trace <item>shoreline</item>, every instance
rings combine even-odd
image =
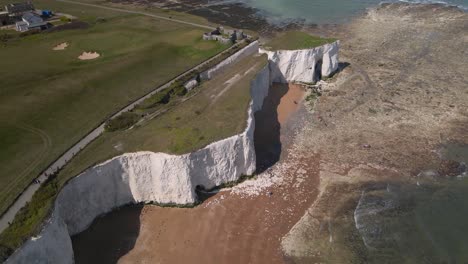
[[[176,2],[169,0],[158,0],[154,2],[147,1],[127,0],[110,0],[110,3],[126,5],[137,5],[149,7],[154,7],[188,13],[194,15],[202,17],[215,24],[228,26],[230,27],[255,31],[259,33],[261,37],[270,37],[276,33],[291,30],[313,30],[316,32],[325,31],[329,28],[340,27],[349,24],[354,20],[366,15],[369,10],[375,9],[389,4],[394,5],[420,6],[454,8],[464,12],[468,12],[468,6],[463,6],[455,5],[442,1],[424,1],[412,2],[408,0],[384,1],[370,5],[355,13],[346,17],[340,21],[317,23],[308,22],[302,18],[286,18],[282,21],[278,22],[274,22],[270,21],[269,16],[266,12],[256,7],[249,6],[248,4],[240,2],[223,2],[206,4],[204,0],[193,0],[182,2]]]

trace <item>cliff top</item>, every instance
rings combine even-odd
[[[304,32],[298,31],[288,31],[280,34],[265,45],[268,49],[273,50],[296,50],[314,48],[326,44],[331,43],[337,40],[333,38],[323,38],[316,36],[311,35]]]
[[[266,56],[252,55],[237,62],[227,71],[218,75],[211,80],[204,82],[185,96],[182,102],[175,104],[169,103],[156,111],[157,115],[149,118],[130,129],[124,131],[110,132],[105,133],[76,156],[64,169],[59,175],[61,182],[74,176],[93,165],[124,153],[143,151],[162,152],[170,154],[182,154],[189,153],[202,148],[209,144],[243,132],[247,122],[247,110],[251,99],[250,90],[250,82],[267,63]]]

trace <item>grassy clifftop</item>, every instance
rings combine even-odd
[[[331,43],[336,41],[336,39],[330,38],[323,38],[307,34],[303,32],[297,31],[287,31],[289,32],[282,33],[272,40],[265,45],[268,48],[272,50],[294,50],[307,49],[317,47],[326,44]]]

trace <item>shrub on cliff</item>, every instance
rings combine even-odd
[[[135,107],[138,109],[148,109],[154,107],[159,104],[167,104],[170,100],[170,96],[171,94],[170,89],[163,89],[165,90],[156,93],[152,96],[148,98],[138,105]]]
[[[30,202],[27,203],[26,206],[21,209],[16,216],[14,221],[0,234],[0,262],[2,262],[12,254],[14,250],[23,244],[30,237],[38,234],[42,225],[42,221],[49,213],[52,207],[54,199],[58,190],[58,180],[55,173],[48,178],[34,195]]]
[[[106,131],[110,132],[127,129],[131,127],[140,119],[140,115],[130,112],[126,112],[106,122],[105,129]]]

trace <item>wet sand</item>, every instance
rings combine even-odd
[[[300,218],[317,195],[319,157],[309,157],[305,159],[296,160],[284,171],[282,183],[265,189],[258,195],[241,195],[230,190],[223,190],[195,208],[163,208],[155,206],[133,207],[126,207],[97,220],[88,230],[73,238],[76,263],[114,263],[120,256],[119,263],[284,263],[284,259],[280,246],[281,239]],[[304,89],[297,85],[283,85],[275,84],[265,102],[263,110],[257,113],[257,118],[266,117],[257,123],[256,141],[260,138],[271,138],[270,133],[277,137],[280,133],[270,126],[277,124],[276,129],[288,132],[288,120],[294,119],[304,97]],[[278,166],[291,157],[288,149],[283,149]],[[264,149],[269,146],[267,139],[264,146],[255,146]]]
[[[278,122],[283,125],[286,125],[287,121],[290,119],[291,115],[295,113],[298,109],[300,105],[304,98],[305,91],[305,87],[301,85],[293,84],[286,85],[284,84],[274,84],[272,90],[275,91],[281,87],[288,86],[289,88],[286,94],[281,98],[280,103],[277,110],[278,116]]]

